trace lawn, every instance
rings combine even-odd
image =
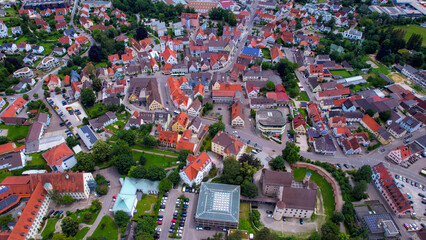
[[[138,145],[134,145],[130,147],[133,149],[143,150],[145,151],[157,153],[170,155],[173,156],[178,156],[179,154],[175,152],[165,151],[144,146]]]
[[[98,63],[94,66],[96,67],[100,67],[104,68],[107,67],[107,63],[103,62],[99,62],[101,63]]]
[[[55,44],[51,43],[41,43],[38,45],[43,46],[44,50],[45,51],[41,54],[45,55],[49,55],[52,52],[52,48],[51,47]]]
[[[342,77],[349,77],[354,75],[354,74],[346,70],[330,70],[330,72],[334,75],[338,75]]]
[[[80,223],[84,223],[88,225],[92,225],[96,219],[100,211],[95,212],[97,213],[92,213],[92,220],[90,222],[86,223],[83,221],[84,213],[87,211],[89,211],[89,209],[81,209],[78,213],[74,212],[68,216],[76,220]]]
[[[13,172],[7,171],[0,173],[0,182],[2,182],[6,177],[14,175],[11,173]]]
[[[425,46],[426,44],[426,29],[423,28],[419,26],[415,25],[410,25],[406,26],[397,26],[393,28],[398,29],[402,29],[406,31],[406,33],[404,37],[404,39],[408,42],[409,39],[413,33],[415,33],[419,34],[423,37],[422,46]]]
[[[134,151],[132,151],[133,158],[138,161],[139,160],[141,155],[145,155],[144,156],[146,159],[147,160],[144,166],[148,169],[151,166],[159,166],[163,168],[170,167],[172,166],[172,162],[176,162],[178,160],[175,158],[166,157],[158,155],[150,154]]]
[[[118,230],[117,226],[112,218],[108,216],[104,216],[96,229],[93,234],[92,237],[103,236],[107,237],[109,239],[118,239]],[[103,229],[102,227],[103,225]]]
[[[135,214],[132,220],[138,221],[137,220],[142,216],[151,216],[155,215],[155,212],[153,211],[150,213],[145,213],[145,212],[150,210],[152,205],[156,203],[158,199],[155,195],[149,195],[143,194],[143,198],[139,201],[138,202],[136,207],[137,211],[137,212],[136,216]]]
[[[82,240],[87,233],[90,229],[89,227],[85,227],[81,229],[74,238],[76,239],[74,240]]]
[[[42,153],[33,153],[28,155],[32,157],[32,160],[26,164],[29,166],[42,165],[47,165],[46,161],[43,158],[41,154]]]
[[[29,130],[29,126],[18,126],[18,127],[15,125],[0,125],[0,129],[8,129],[8,133],[7,137],[13,141],[21,140],[27,136]]]
[[[308,101],[306,102],[310,101],[310,100],[306,92],[300,92],[300,93],[297,99],[299,101]]]
[[[333,191],[332,188],[328,182],[317,173],[312,171],[305,168],[295,168],[293,172],[295,181],[299,181],[303,180],[305,176],[307,171],[311,172],[311,176],[310,180],[311,180],[316,183],[321,190],[322,197],[324,202],[324,206],[325,212],[327,216],[331,216],[335,209],[335,203],[333,195]]]
[[[100,103],[99,103],[97,104],[96,104],[92,107],[87,110],[86,109],[86,113],[88,113],[89,118],[92,119],[102,115],[108,111],[105,107],[104,109],[104,105]]]
[[[267,48],[262,48],[262,53],[264,57],[264,58],[269,59],[271,59],[271,54],[269,49]]]
[[[246,230],[250,233],[255,233],[250,223],[249,217],[250,207],[249,203],[240,203],[240,212],[239,221],[239,225],[238,229],[241,230]]]
[[[42,233],[41,234],[42,237],[45,238],[51,233],[53,233],[55,230],[55,226],[59,219],[48,219],[45,227]]]
[[[357,92],[361,91],[363,88],[367,88],[371,86],[373,84],[369,83],[365,83],[363,84],[359,84],[352,87],[350,87],[352,91]]]
[[[379,67],[377,68],[372,68],[373,70],[373,72],[380,73],[384,73],[382,74],[388,75],[389,73],[389,68],[377,61],[371,60],[373,59],[367,59],[370,61],[374,63]]]
[[[304,118],[306,119],[307,115],[308,115],[306,109],[300,108],[298,109],[299,113],[301,113]]]

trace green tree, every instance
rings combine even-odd
[[[371,117],[373,117],[375,113],[373,109],[370,108],[366,110],[366,114],[367,114]]]
[[[280,239],[277,235],[272,232],[268,228],[264,227],[256,234],[254,240],[265,240],[263,239],[272,240],[278,240]]]
[[[283,157],[281,155],[276,157],[272,160],[271,167],[275,170],[281,170],[283,169],[285,164],[284,161]]]
[[[334,212],[331,218],[331,221],[337,224],[339,224],[339,223],[344,221],[345,220],[344,215],[340,212]]]
[[[4,228],[6,228],[10,222],[11,222],[15,221],[14,216],[13,218],[12,214],[5,214],[7,215],[0,216],[0,226]]]
[[[0,136],[0,144],[4,144],[9,142],[10,141],[7,137],[3,136]]]
[[[258,190],[257,185],[251,182],[246,180],[241,186],[241,195],[246,197],[253,198],[257,197],[258,195]]]
[[[328,221],[321,227],[322,240],[332,240],[336,239],[336,238],[340,231],[339,230],[339,226],[332,222]]]
[[[229,157],[227,157],[223,162],[223,173],[221,179],[222,183],[229,184],[239,185],[243,182],[243,178],[241,174],[241,168],[240,164],[235,158]]]
[[[34,98],[38,98],[39,95],[36,93],[34,93],[33,96]]]
[[[97,78],[94,78],[92,81],[92,86],[94,91],[99,92],[102,88],[102,83],[101,79]]]
[[[141,179],[146,177],[147,170],[142,166],[132,166],[129,171],[128,173],[129,177],[131,177]]]
[[[96,200],[92,200],[90,208],[90,211],[95,212],[101,209],[102,207],[102,203],[98,200],[100,199],[94,199]]]
[[[234,232],[235,233],[230,234],[224,238],[226,239],[224,240],[242,240],[243,234],[241,231],[238,230]]]
[[[171,182],[176,185],[177,184],[178,184],[180,180],[180,176],[178,171],[173,171],[169,174],[168,179],[170,179]]]
[[[364,180],[366,183],[370,183],[372,180],[372,174],[373,172],[371,166],[367,165],[363,165],[362,167],[357,170],[354,174],[354,180],[357,182]]]
[[[62,233],[69,237],[72,236],[72,237],[76,235],[79,229],[79,225],[78,221],[70,217],[64,217],[66,218],[62,219],[61,226]]]
[[[392,110],[386,110],[384,111],[379,113],[379,115],[380,119],[384,122],[388,121],[391,117],[392,112],[390,111]]]
[[[82,104],[88,107],[89,107],[93,106],[96,100],[96,97],[92,89],[88,88],[86,88],[81,90],[81,100]]]
[[[109,189],[107,185],[98,185],[96,188],[96,192],[100,195],[106,195],[108,193]]]
[[[74,198],[73,198],[69,195],[63,195],[62,198],[62,202],[65,204],[70,204],[76,201],[75,200]]]
[[[155,228],[157,225],[157,224],[156,220],[152,217],[146,216],[147,217],[140,218],[137,223],[136,232],[136,236],[140,235],[142,233],[147,233],[152,236],[155,232]]]
[[[77,171],[81,171],[92,172],[93,171],[95,167],[95,163],[93,159],[93,154],[87,153],[83,151],[76,154],[75,157],[77,161],[76,169]]]
[[[308,240],[321,240],[321,235],[319,233],[315,232],[314,232],[309,236]]]
[[[145,164],[147,160],[144,156],[143,154],[142,154],[139,159],[139,164],[144,165],[145,165]]]
[[[418,34],[415,33],[411,35],[407,43],[407,48],[411,50],[417,50],[421,47],[423,38],[420,34]]]
[[[93,214],[91,212],[87,211],[85,213],[84,211],[83,218],[83,222],[88,223],[93,220]]]
[[[118,172],[121,174],[127,174],[132,166],[136,164],[136,163],[132,156],[128,155],[120,155],[114,157],[114,167],[117,168]]]
[[[294,143],[290,142],[292,143],[287,143],[285,148],[282,152],[282,156],[287,162],[291,164],[296,162],[299,161],[300,157],[299,155],[300,147],[299,147]]]
[[[49,190],[48,192],[48,196],[57,204],[62,204],[62,197],[59,193],[58,190],[54,189],[55,190]]]
[[[159,181],[165,178],[166,177],[166,173],[164,169],[164,168],[157,166],[150,166],[148,169],[146,176],[147,179],[154,181]]]
[[[222,122],[220,121],[210,125],[208,129],[209,133],[209,135],[213,137],[220,131],[224,131],[225,129],[225,124]]]
[[[361,181],[356,183],[353,189],[352,194],[355,200],[360,200],[366,197],[365,191],[366,192],[368,186],[367,185],[366,181],[362,180]]]
[[[135,144],[136,138],[136,132],[132,130],[122,130],[117,133],[117,137],[122,140],[128,143],[129,146],[131,146]]]
[[[70,136],[66,138],[66,143],[68,147],[72,148],[78,145],[79,144],[78,139],[77,141],[74,137]]]
[[[266,90],[268,91],[272,91],[275,89],[275,85],[274,82],[270,81],[269,80],[266,84]]]
[[[159,186],[159,191],[162,192],[166,192],[170,190],[171,188],[172,190],[173,184],[170,180],[171,179],[165,178],[164,178],[160,181]]]
[[[94,160],[98,163],[101,163],[106,161],[109,160],[111,152],[111,148],[109,144],[102,140],[97,140],[93,145],[92,152],[93,150],[93,156]]]
[[[52,237],[49,239],[54,240],[73,240],[74,238],[70,236],[71,237],[67,237],[65,234],[61,233],[52,233]]]
[[[179,150],[178,161],[182,162],[186,162],[187,156],[192,153],[191,151],[187,150],[181,150],[180,152]]]
[[[256,116],[256,111],[253,109],[251,109],[250,111],[250,115],[254,120]]]
[[[149,147],[153,147],[157,145],[158,142],[157,141],[154,137],[150,136],[145,136],[143,139],[142,144]]]
[[[114,217],[115,223],[120,227],[124,227],[128,223],[130,219],[126,212],[122,211],[123,210],[119,210],[115,212]]]
[[[29,99],[29,98],[28,94],[23,94],[23,96],[22,96],[24,100],[28,101]]]

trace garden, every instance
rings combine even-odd
[[[108,216],[104,216],[101,220],[98,226],[92,235],[92,237],[104,236],[108,238],[109,239],[118,239],[118,228],[116,224],[112,218]]]
[[[23,139],[27,136],[29,130],[29,126],[15,125],[0,125],[0,129],[8,129],[7,138],[13,141],[17,141]]]
[[[255,233],[254,229],[252,227],[252,223],[251,225],[249,214],[250,216],[250,204],[248,203],[240,203],[240,210],[239,221],[239,225],[238,229],[241,230],[245,230],[249,232],[250,233]]]
[[[137,220],[142,216],[155,216],[156,214],[155,210],[154,212],[154,207],[158,199],[156,195],[151,195],[143,194],[142,199],[139,201],[138,202],[136,208],[137,212],[138,213],[134,215],[132,220],[138,221]]]
[[[132,155],[135,160],[139,160],[142,155],[146,158],[146,162],[143,166],[147,169],[152,166],[158,166],[164,168],[170,167],[173,166],[173,162],[177,162],[177,158],[173,158],[164,156],[146,153],[144,153],[136,151],[132,151]]]
[[[350,77],[355,75],[354,72],[350,72],[346,70],[342,69],[343,70],[330,70],[330,72],[331,74],[341,76],[343,78]]]

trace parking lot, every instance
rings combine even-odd
[[[68,127],[73,127],[73,133],[76,134],[77,128],[80,125],[82,125],[82,119],[87,116],[87,115],[83,109],[79,102],[67,103],[64,98],[60,95],[53,95],[52,97],[47,99],[48,102],[57,113],[64,120]]]
[[[415,213],[418,218],[426,220],[426,188],[423,184],[414,182],[405,176],[401,176],[395,175],[395,179],[398,186],[403,194],[407,194],[408,197],[412,204]],[[425,197],[422,197],[418,195],[422,193]],[[422,201],[425,202],[425,203],[422,203]]]

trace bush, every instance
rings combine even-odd
[[[83,222],[88,223],[93,219],[93,214],[91,212],[87,211],[85,213],[84,211],[83,218]]]

